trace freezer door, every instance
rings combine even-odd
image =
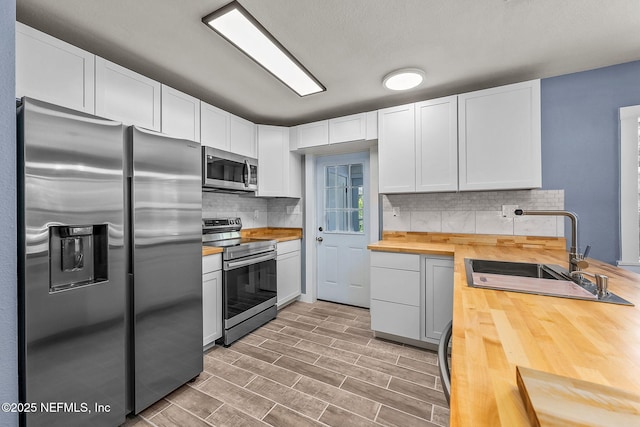
[[[124,195],[123,151],[124,129],[121,124],[26,98],[18,111],[18,176],[20,248],[19,262],[20,378],[21,402],[37,405],[37,410],[22,412],[22,426],[114,426],[125,421],[125,302]]]
[[[133,328],[135,384],[134,397],[134,412],[139,412],[198,375],[203,369],[202,332],[201,210],[202,206],[200,144],[170,137],[131,126],[129,132],[132,174],[131,196],[133,245]]]

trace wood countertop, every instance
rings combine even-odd
[[[241,232],[242,237],[248,237],[256,239],[264,239],[275,240],[278,242],[282,242],[302,239],[303,235],[301,228],[287,228],[267,227],[262,228],[244,229]]]
[[[278,242],[282,242],[301,239],[303,235],[301,228],[284,228],[267,227],[263,228],[258,228],[241,230],[241,237],[248,237],[256,239],[275,240]],[[206,256],[215,254],[222,253],[223,249],[218,247],[203,246],[202,251],[202,256]]]
[[[477,236],[468,236],[466,244],[462,239],[454,244],[434,243],[431,237],[425,242],[416,237],[402,244],[402,235],[387,235],[396,241],[381,241],[369,246],[371,250],[428,254],[454,254],[454,300],[452,354],[451,426],[530,426],[529,420],[517,387],[516,365],[614,387],[640,395],[640,275],[610,265],[590,258],[588,271],[609,276],[609,290],[634,303],[634,307],[588,301],[467,287],[464,259],[471,258],[559,264],[566,268],[568,255],[552,241],[538,246],[511,241],[509,235],[505,245],[490,243],[491,238],[479,244]],[[565,239],[556,239],[563,247]]]
[[[219,247],[203,246],[202,249],[202,256],[206,256],[210,255],[219,254],[223,252],[223,249]]]

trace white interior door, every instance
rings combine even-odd
[[[367,248],[369,228],[369,202],[368,198],[369,174],[369,152],[335,156],[318,157],[316,164],[316,188],[317,228],[315,235],[317,248],[317,272],[318,284],[317,295],[319,299],[369,308],[370,295],[369,274],[369,257]]]

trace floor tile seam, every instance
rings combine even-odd
[[[430,361],[417,359],[417,358],[409,356],[405,354],[400,354],[397,356],[402,357],[404,357],[411,360],[422,363],[426,363],[430,365],[437,366],[438,366],[437,362],[437,358],[432,364]]]
[[[327,346],[319,343],[311,343],[316,344],[331,349],[348,353],[352,354],[356,356],[356,360],[361,356],[357,353],[347,350],[341,349],[337,347],[333,347],[334,342]],[[316,351],[307,350],[299,347],[296,347],[296,348],[316,354],[320,357],[315,361],[319,360],[319,358],[323,356],[330,357],[327,353],[319,353]],[[349,362],[344,361],[346,362],[344,363],[349,363]],[[350,363],[351,364],[355,364],[355,361],[354,363]],[[338,359],[336,360],[340,360],[342,359]],[[334,359],[336,359],[335,356]]]
[[[419,398],[409,394],[393,389],[387,387],[388,390],[402,395],[411,398],[418,400],[427,404],[434,405],[436,404],[431,400],[427,400],[424,398]],[[444,398],[444,393],[443,395],[443,400]]]
[[[245,345],[250,346],[258,350],[264,351],[265,350],[272,353],[276,354],[279,356],[272,362],[268,362],[264,360],[257,357],[255,357],[251,355],[242,353],[242,357],[247,357],[262,361],[262,362],[273,365],[275,362],[283,356],[282,354],[268,349],[253,345],[253,344],[244,343]],[[240,358],[233,362],[233,363],[237,362]]]
[[[234,385],[245,391],[258,397],[267,400],[274,404],[278,403],[273,400],[263,396],[251,390],[246,388],[246,386],[242,387],[223,378],[213,375],[214,376],[219,379]],[[211,397],[215,399],[223,402],[223,404],[226,404],[252,417],[253,418],[258,419],[258,418],[227,402],[226,402],[219,398],[211,394],[210,394],[203,390],[199,390]]]
[[[391,379],[396,378],[396,379],[411,383],[411,384],[426,388],[436,392],[443,393],[443,390],[438,389],[437,386],[433,386],[433,387],[426,385],[413,382],[414,381],[407,380],[403,378],[395,376],[390,376],[393,378]]]
[[[166,397],[164,397],[160,400],[163,400],[170,404],[168,404],[168,405],[163,408],[152,415],[148,417],[141,415],[144,410],[139,414],[138,415],[142,417],[142,418],[146,420],[150,420],[163,411],[168,407],[172,405],[172,403],[167,400]],[[149,408],[154,405],[158,402],[155,402],[155,403],[149,406]],[[145,410],[148,409],[148,408],[145,408]]]
[[[294,389],[300,392],[319,400],[327,404],[327,408],[330,405],[334,406],[338,408],[359,416],[368,420],[375,420],[356,413],[345,407],[339,404],[330,402],[310,394],[302,390]],[[325,383],[322,384],[339,389],[342,393],[346,393],[355,397],[359,399],[363,399],[378,405],[379,408],[382,404],[382,403],[364,396],[354,393],[348,390],[342,388],[342,383],[343,385],[346,378],[344,379],[340,386],[335,386]],[[316,381],[321,382],[321,381],[308,377],[306,377]]]
[[[306,396],[323,404],[328,405],[329,403],[324,400],[317,397],[309,394],[301,390],[293,388],[296,385],[292,386],[287,386],[277,382],[265,377],[261,377],[267,380],[287,388],[295,392],[303,394]],[[291,407],[286,404],[281,403],[274,400],[261,394],[259,394],[249,389],[246,390],[275,403],[274,408],[276,404],[284,407],[295,412],[308,418],[314,419],[306,415],[292,407]],[[297,384],[301,378],[300,377],[296,383]],[[297,374],[301,377],[304,377],[300,374]],[[269,413],[273,408],[273,407],[268,411]]]
[[[389,392],[400,396],[418,401],[420,403],[426,403],[432,405],[431,413],[433,411],[433,403],[429,402],[425,402],[412,396],[407,395],[396,391],[382,388],[383,387],[372,385]],[[391,408],[407,414],[412,415],[415,417],[426,420],[426,419],[402,410],[391,404],[376,400],[373,400],[365,396],[357,394],[358,396],[363,397]],[[351,377],[356,380],[364,382],[364,381]],[[344,389],[340,389],[344,391],[349,391]],[[369,384],[371,383],[366,383]]]
[[[382,406],[383,405],[379,402],[375,401],[372,401],[377,404],[377,407],[375,411],[376,415],[372,418],[367,417],[356,413],[347,408],[345,408],[339,405],[330,403],[327,407],[328,409],[328,406],[333,406],[344,411],[356,416],[364,419],[373,423],[377,425],[384,425],[375,421],[375,420],[379,411]],[[345,391],[347,390],[342,390]]]
[[[205,418],[203,418],[190,410],[174,402],[170,401],[172,404],[176,406],[194,416],[198,419],[205,422],[207,424],[211,426],[215,427],[212,423],[206,420],[211,414],[210,414]],[[217,409],[216,407],[216,411],[213,411],[212,414],[218,410],[219,408],[224,405],[223,401],[223,405],[220,405]],[[166,409],[165,407],[162,412],[169,407],[169,405]],[[218,400],[220,399],[215,399]]]
[[[306,341],[312,344],[320,345],[324,345],[319,343],[318,343],[308,340],[301,338],[299,342],[294,346],[292,347],[299,350],[304,351],[315,354],[318,356],[314,362],[315,363],[324,354],[319,353],[316,351],[308,350],[297,346],[303,342],[301,341]]]
[[[232,363],[228,363],[223,361],[219,361],[222,363],[226,363],[228,365],[245,372],[251,374],[251,376],[247,382],[246,384],[242,385],[236,383],[225,379],[227,381],[231,383],[240,387],[243,387],[254,379],[258,374],[255,373],[247,370],[236,365],[233,364],[240,360],[243,358],[238,359]],[[219,378],[223,378],[218,375],[212,372],[206,371],[210,374]],[[211,378],[209,378],[204,382],[208,382]],[[203,390],[197,389],[201,391]]]
[[[235,406],[231,404],[224,402],[223,401],[223,405],[222,405],[211,414],[206,418],[208,418],[212,417],[215,413],[219,411],[222,407],[226,406],[240,412],[254,420],[261,421],[260,419]],[[211,425],[216,426],[212,422],[205,420],[206,421]],[[274,405],[270,408],[268,412],[272,410],[275,405]]]
[[[298,343],[301,339],[302,338],[295,337],[290,335],[286,335],[282,333],[277,332],[277,333],[292,339],[296,339],[298,342],[296,342],[296,344],[292,345],[287,344],[271,338],[267,338],[264,342],[269,341],[282,345],[287,345],[293,347]],[[261,345],[264,344],[263,342]],[[262,347],[265,348],[267,347]]]
[[[435,386],[435,380],[434,383],[434,387],[430,386],[408,379],[400,377],[396,375],[394,375],[388,374],[400,380],[402,380],[418,386],[424,387],[437,391],[441,392],[441,391],[436,389]],[[433,376],[436,377],[434,375],[430,374],[422,373],[425,375]]]
[[[372,399],[369,397],[361,395],[345,389],[341,385],[340,390],[343,392],[345,392],[366,400],[370,401],[378,405],[378,408],[376,412],[376,416],[372,419],[374,422],[377,417],[382,406],[386,406],[392,409],[397,410],[406,414],[408,414],[420,419],[423,419],[429,421],[424,418],[420,417],[401,410],[393,405],[377,400]],[[334,404],[336,406],[349,412],[351,412],[346,408],[342,408],[342,406]],[[388,390],[393,391],[394,390]],[[378,387],[380,386],[375,386]],[[362,417],[365,418],[367,417]]]
[[[433,407],[430,413],[430,419],[427,419],[411,413],[402,410],[402,409],[394,407],[390,405],[384,405],[384,404],[380,406],[385,406],[389,408],[397,411],[417,419],[426,421],[442,427],[446,427],[432,421],[433,417]]]
[[[326,335],[318,332],[314,332],[316,328],[317,329],[321,326],[316,326],[311,332],[320,335],[332,338],[335,340],[339,340],[356,344],[358,344],[359,343],[354,343],[354,342],[347,339],[345,339],[334,337],[330,335]],[[349,335],[352,335],[345,338],[355,338],[357,337],[362,338],[366,338],[359,335],[349,334],[350,333],[336,331],[330,330],[333,332]],[[359,344],[360,345],[367,346],[370,339],[369,340],[366,344]],[[326,329],[328,328],[323,328]]]
[[[377,368],[368,367],[358,363],[360,359],[355,364],[358,366],[381,372],[396,378],[405,380],[406,381],[411,382],[418,385],[424,385],[416,382],[391,373]],[[426,375],[434,377],[434,386],[435,388],[435,381],[436,375],[424,372],[409,369],[412,371],[418,374]],[[392,364],[392,366],[396,366],[395,367],[408,369],[403,366],[399,365]],[[378,360],[380,359],[375,359]]]
[[[401,364],[397,362],[396,362],[395,366],[411,370],[415,372],[422,373],[430,375],[436,376],[436,375],[429,372],[423,371],[424,370],[419,370],[409,366]]]
[[[270,412],[278,405],[287,409],[305,418],[318,422],[323,425],[327,425],[327,424],[320,421],[321,416],[322,416],[330,404],[320,399],[315,398],[325,404],[325,408],[321,411],[317,418],[313,418],[305,414],[304,414],[297,410],[284,404],[276,402],[276,405],[268,412]],[[264,418],[268,415],[266,415],[260,420],[270,425],[273,425],[263,420],[265,419]]]
[[[144,416],[140,415],[142,414],[137,414],[137,416],[138,416],[145,421],[155,427],[159,427],[150,419],[154,417],[153,416],[148,418]],[[157,415],[157,413],[153,415]]]
[[[355,377],[351,375],[345,374],[323,366],[318,365],[314,365],[319,367],[344,376],[347,377],[365,382],[372,385],[380,387],[380,386],[369,381]],[[375,373],[381,373],[390,377],[388,381],[389,382],[391,381],[392,375],[378,371],[361,365],[358,365],[354,363],[353,366],[372,371]],[[332,358],[328,356],[324,356],[333,360],[342,361],[339,359]],[[341,384],[346,380],[346,377],[345,380],[343,380]],[[347,363],[349,362],[344,362]]]

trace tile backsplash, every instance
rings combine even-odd
[[[450,233],[522,235],[564,237],[564,217],[529,216],[506,218],[502,216],[502,205],[515,205],[526,210],[560,210],[564,209],[564,190],[518,190],[513,191],[462,192],[458,193],[392,194],[382,196],[383,229],[390,231],[439,232]]]
[[[258,198],[251,195],[242,195],[207,192],[202,192],[202,218],[229,217],[240,217],[244,228],[279,227],[287,227],[302,228],[302,199],[283,198],[271,199]]]

